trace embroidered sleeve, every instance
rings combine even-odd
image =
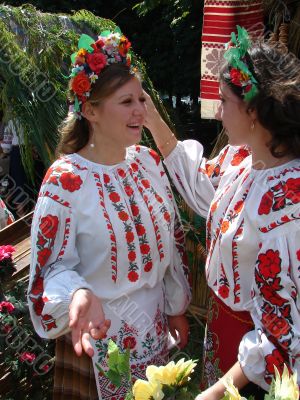
[[[76,223],[75,216],[72,210],[71,197],[66,192],[72,192],[80,188],[80,177],[70,173],[64,172],[60,174],[53,170],[46,175],[39,199],[35,210],[31,233],[32,248],[31,257],[30,279],[28,291],[28,301],[32,322],[37,332],[41,337],[54,338],[67,333],[69,321],[69,307],[73,293],[80,288],[90,288],[86,282],[76,271],[80,261],[76,248]]]
[[[216,188],[217,188],[223,175],[229,160],[228,154],[229,146],[225,147],[217,157],[211,160],[207,160],[203,155],[203,146],[198,142],[194,140],[187,140],[182,142],[178,142],[177,146],[172,152],[164,161],[165,164],[176,187],[189,206],[197,213],[206,218],[209,208],[214,196]]]
[[[299,361],[300,353],[300,320],[299,316],[300,264],[300,230],[296,220],[289,223],[288,232],[263,241],[257,259],[255,269],[255,280],[253,288],[252,316],[255,326],[255,330],[245,335],[240,345],[239,354],[239,359],[244,372],[250,380],[267,390],[274,375],[274,365],[281,374],[285,363],[290,371],[297,370],[299,377],[300,367]]]

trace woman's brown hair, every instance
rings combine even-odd
[[[89,122],[83,116],[80,120],[75,117],[74,113],[70,113],[68,115],[59,127],[60,140],[56,150],[56,155],[59,156],[62,154],[70,154],[79,151],[89,142],[90,132]],[[123,64],[113,64],[104,68],[99,75],[98,80],[93,84],[89,100],[90,99],[96,106],[97,103],[111,95],[118,89],[132,79],[135,75],[132,74],[129,67]]]
[[[269,143],[270,152],[275,157],[282,157],[286,155],[292,155],[300,159],[300,60],[294,55],[288,52],[279,45],[274,47],[262,42],[253,45],[247,55],[247,62],[248,66],[258,82],[258,93],[248,104],[248,109],[256,109],[257,117],[262,126],[271,133],[272,137]],[[241,88],[233,84],[230,77],[230,67],[227,63],[221,70],[220,77],[222,81],[226,83],[237,96],[243,99]]]

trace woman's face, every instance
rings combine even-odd
[[[234,94],[231,90],[225,83],[221,82],[220,85],[220,101],[215,117],[218,120],[222,122],[224,128],[226,129],[229,140],[229,144],[234,145],[242,145],[249,144],[249,135],[251,135],[250,127],[251,125],[251,118],[247,110],[246,105],[239,97]]]
[[[141,134],[146,114],[146,110],[145,99],[140,81],[135,76],[132,79],[118,89],[112,94],[103,100],[99,105],[94,108],[96,116],[94,121],[95,134],[101,135],[101,139],[114,145],[125,147],[131,146],[141,140]]]

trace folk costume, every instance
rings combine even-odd
[[[274,364],[282,373],[284,363],[292,370],[300,373],[299,357],[300,353],[299,285],[300,243],[299,215],[300,159],[295,159],[283,165],[263,170],[252,169],[252,155],[247,147],[227,146],[215,159],[208,161],[203,157],[203,147],[198,141],[187,140],[179,143],[164,161],[176,187],[190,207],[197,213],[207,218],[207,255],[206,270],[207,282],[213,293],[211,307],[208,313],[208,325],[206,339],[206,357],[204,367],[206,378],[206,387],[216,382],[238,359],[245,374],[250,381],[267,390],[274,375]]]
[[[39,335],[46,338],[55,338],[68,334],[66,341],[70,350],[69,321],[69,307],[74,290],[81,288],[89,288],[102,300],[105,316],[113,322],[106,339],[93,342],[95,352],[93,363],[99,398],[122,400],[127,392],[127,384],[117,388],[97,372],[96,363],[106,370],[107,366],[106,352],[108,340],[112,338],[121,349],[131,348],[131,371],[134,378],[145,378],[145,368],[151,364],[160,365],[165,363],[167,356],[167,341],[168,331],[166,315],[178,315],[184,313],[190,301],[190,290],[187,278],[188,272],[184,256],[184,236],[169,183],[158,155],[147,147],[133,146],[127,149],[126,159],[121,163],[111,166],[94,163],[77,154],[63,156],[51,166],[45,177],[36,207],[32,227],[32,258],[29,291],[29,304],[32,321]],[[78,359],[76,368],[83,369]],[[61,383],[63,379],[56,374]]]

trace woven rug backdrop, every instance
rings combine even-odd
[[[202,35],[201,72],[200,92],[201,104],[201,117],[204,119],[210,119],[214,118],[216,107],[216,103],[219,98],[218,92],[219,88],[218,76],[219,74],[219,67],[222,62],[225,45],[229,40],[231,32],[236,30],[236,24],[244,27],[249,31],[251,38],[256,38],[262,35],[264,31],[263,15],[262,0],[233,0],[229,1],[217,0],[205,0],[204,5]]]

